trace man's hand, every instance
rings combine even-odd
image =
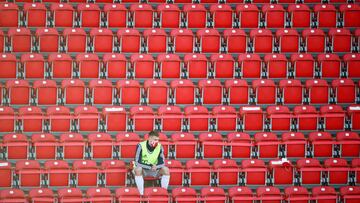
[[[157,170],[156,165],[152,165],[152,166],[151,170],[154,171],[156,171]]]

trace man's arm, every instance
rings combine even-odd
[[[145,169],[151,169],[152,167],[151,165],[142,163],[142,159],[141,161],[142,155],[141,157],[142,148],[140,144],[138,144],[136,149],[136,153],[135,157],[136,167],[141,167]]]
[[[156,166],[157,169],[159,169],[165,166],[165,162],[164,151],[164,149],[162,145],[161,148],[160,153],[158,157],[158,162]]]

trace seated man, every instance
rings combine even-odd
[[[167,189],[169,183],[170,177],[169,169],[165,165],[164,150],[159,141],[159,135],[157,131],[151,131],[149,134],[148,140],[141,142],[137,145],[135,160],[135,167],[134,171],[135,175],[135,181],[140,194],[143,195],[144,189],[144,177],[157,177],[161,175],[161,187]]]

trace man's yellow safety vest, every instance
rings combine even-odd
[[[161,149],[161,144],[159,143],[153,151],[154,152],[149,152],[148,148],[147,147],[147,141],[144,141],[140,143],[142,150],[142,163],[146,164],[155,165],[156,165],[158,161],[158,157],[160,153]]]

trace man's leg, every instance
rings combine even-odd
[[[141,195],[143,195],[144,191],[144,185],[143,172],[142,174],[143,170],[141,167],[138,167],[134,169],[135,176],[135,180],[138,190]]]
[[[161,179],[161,187],[167,189],[169,184],[170,176],[169,168],[168,168],[164,166],[164,167],[161,168],[160,171],[159,171],[162,176]]]

